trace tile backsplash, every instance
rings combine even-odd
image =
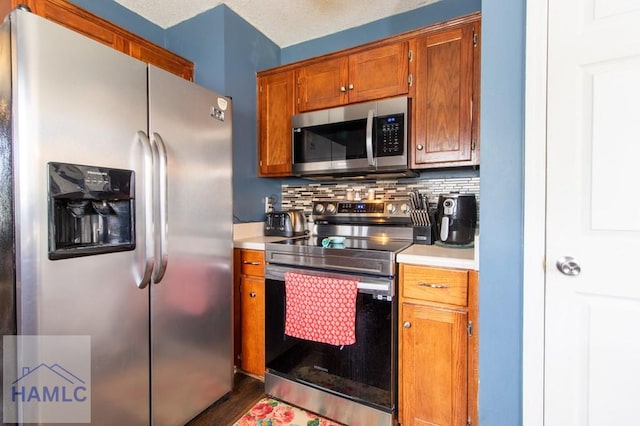
[[[312,183],[298,184],[284,184],[281,188],[281,210],[296,209],[303,210],[307,215],[311,213],[313,201],[328,199],[346,200],[348,190],[359,193],[362,199],[366,201],[370,189],[375,190],[375,200],[395,201],[408,202],[408,192],[416,190],[428,196],[430,207],[436,207],[439,195],[443,193],[455,192],[475,194],[478,204],[480,200],[479,193],[480,177],[462,177],[460,178],[440,178],[424,179],[424,178],[368,182]]]

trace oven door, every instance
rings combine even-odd
[[[390,413],[394,412],[396,404],[397,367],[396,352],[397,343],[396,330],[397,304],[393,296],[395,283],[390,278],[375,279],[355,276],[289,268],[267,264],[266,275],[266,313],[265,332],[267,372],[298,383]],[[284,334],[285,314],[285,291],[284,274],[287,270],[305,274],[354,279],[359,282],[356,306],[356,343],[348,346],[338,346],[295,338]]]

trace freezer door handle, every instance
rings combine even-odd
[[[156,204],[158,221],[158,234],[156,240],[156,259],[155,266],[153,272],[153,279],[154,283],[159,283],[165,274],[168,262],[167,238],[168,214],[168,204],[167,191],[168,185],[167,162],[167,153],[166,146],[160,134],[153,132],[152,144],[154,157],[154,162],[157,166],[156,170],[157,200]]]
[[[142,252],[144,260],[144,266],[142,276],[138,281],[137,286],[142,290],[149,284],[154,266],[154,238],[152,230],[153,226],[153,157],[152,146],[146,133],[142,131],[138,131],[137,136],[142,146],[144,167],[143,171],[144,177],[144,238],[144,242],[142,246]]]

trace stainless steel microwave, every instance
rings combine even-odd
[[[326,179],[346,177],[380,177],[385,174],[395,176],[417,176],[409,168],[408,147],[409,109],[409,99],[405,96],[377,101],[344,106],[294,115],[292,119],[292,171],[295,176],[317,179]]]

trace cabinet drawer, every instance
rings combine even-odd
[[[264,277],[264,252],[257,250],[241,250],[241,274],[262,277]]]
[[[464,270],[446,269],[403,264],[401,265],[402,275],[402,287],[401,291],[402,297],[463,306],[467,306],[468,280],[468,271]]]

